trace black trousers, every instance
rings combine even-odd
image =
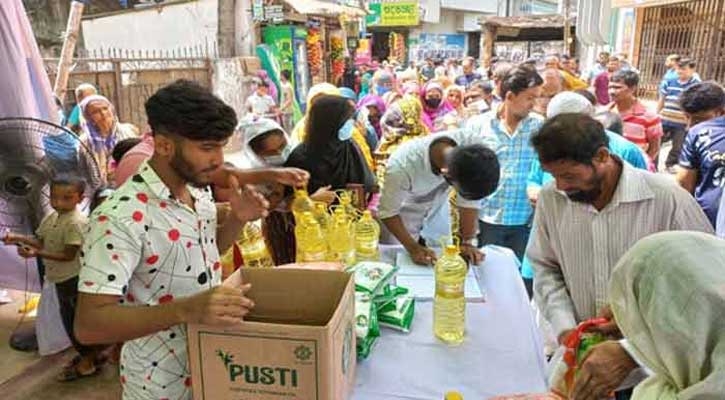
[[[82,356],[92,355],[97,351],[97,347],[83,345],[77,341],[74,332],[74,323],[76,306],[78,294],[78,275],[65,281],[56,283],[56,288],[60,311],[62,321],[67,334],[77,352]]]
[[[665,165],[669,168],[678,164],[679,157],[686,137],[687,131],[685,127],[667,125],[663,127],[665,140],[666,139],[672,140],[672,147],[669,152],[665,161]]]

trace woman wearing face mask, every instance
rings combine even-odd
[[[358,102],[357,107],[358,111],[367,116],[367,120],[374,129],[378,139],[380,138],[382,134],[380,120],[386,109],[385,101],[379,96],[373,95],[366,96]],[[373,149],[378,146],[374,146]]]
[[[313,104],[310,110],[306,136],[301,144],[295,148],[284,166],[302,168],[310,173],[310,179],[308,185],[308,191],[313,192],[323,187],[330,186],[332,190],[343,189],[350,183],[363,184],[367,194],[377,191],[375,179],[358,146],[352,139],[355,123],[353,119],[355,108],[344,98],[340,96],[322,95]]]
[[[312,87],[309,91],[307,97],[307,109],[304,117],[298,122],[293,130],[291,143],[294,147],[303,142],[308,132],[307,125],[311,111],[315,102],[324,95],[334,95],[343,98],[340,89],[328,83],[322,83]],[[372,155],[372,150],[367,143],[365,132],[358,127],[354,127],[353,132],[352,139],[359,147],[368,166],[372,169],[374,166],[374,161]]]
[[[265,118],[256,118],[243,121],[238,128],[242,135],[243,141],[243,152],[252,168],[282,167],[289,157],[292,151],[289,137],[280,125],[276,121]],[[270,204],[270,213],[262,222],[261,226],[266,245],[275,265],[280,265],[295,262],[295,255],[294,220],[291,213],[285,208],[289,205],[283,201],[285,189],[281,184],[268,183],[258,187],[259,191],[264,194]],[[314,201],[330,204],[335,200],[335,193],[327,186],[318,189],[311,197]],[[232,255],[227,253],[226,258],[231,259]]]
[[[120,123],[111,102],[103,96],[93,95],[85,98],[79,105],[80,110],[86,121],[82,128],[81,139],[91,150],[94,158],[100,170],[101,181],[105,184],[113,181],[111,162],[113,149],[118,141],[139,136],[138,129],[131,124]]]
[[[443,119],[444,116],[454,109],[443,99],[444,91],[442,86],[436,82],[430,82],[425,85],[421,93],[421,98],[423,105],[423,113],[422,118],[423,122],[431,132],[438,132],[446,129]]]

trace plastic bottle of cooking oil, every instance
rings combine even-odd
[[[299,187],[295,188],[293,201],[291,207],[296,223],[300,220],[302,213],[309,212],[314,214],[315,210],[315,206],[313,201],[308,195],[306,187]]]
[[[321,202],[314,202],[315,210],[313,215],[317,221],[323,231],[323,235],[327,236],[332,220],[332,218],[328,211],[326,203]]]
[[[378,247],[380,232],[380,225],[374,220],[370,211],[367,210],[363,212],[362,216],[355,225],[355,239],[356,261],[379,261],[379,254]]]
[[[436,289],[434,301],[434,315],[433,319],[434,333],[440,340],[449,344],[459,344],[463,342],[465,330],[465,306],[464,287],[467,270],[466,262],[461,257],[457,246],[449,245],[444,248],[444,253],[435,264],[435,275]]]
[[[241,244],[240,248],[244,262],[245,267],[273,267],[274,263],[268,251],[260,228],[254,223],[246,223],[243,229],[240,242]]]
[[[338,193],[339,205],[347,216],[348,216],[349,220],[354,221],[357,219],[359,213],[353,204],[353,201],[351,193],[345,190],[343,190]]]
[[[295,228],[296,242],[296,260],[298,263],[309,262],[318,262],[325,261],[327,246],[325,238],[319,224],[311,212],[303,212]]]
[[[346,266],[354,265],[355,261],[355,243],[353,225],[349,217],[344,211],[342,207],[336,207],[333,212],[332,223],[328,232],[329,260],[342,262]]]

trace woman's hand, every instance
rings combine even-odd
[[[331,204],[338,198],[335,192],[331,190],[331,186],[320,187],[317,191],[310,196],[313,201],[322,202],[329,206]]]

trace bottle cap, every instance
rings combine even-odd
[[[447,393],[446,392],[444,400],[463,400],[463,395],[458,392],[452,391]]]
[[[445,254],[448,255],[457,255],[458,253],[458,247],[454,245],[447,245],[445,248]]]

